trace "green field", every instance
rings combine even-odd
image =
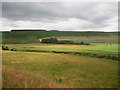
[[[25,49],[24,50],[30,49],[28,50],[59,50],[74,51],[89,50],[94,50],[103,51],[118,52],[118,44],[116,43],[117,44],[112,44],[110,47],[109,44],[99,43],[100,44],[96,43],[98,44],[94,43],[93,43],[90,45],[68,45],[60,44],[62,45],[58,44],[45,44],[39,43],[37,44],[5,44],[8,46],[12,48],[16,48],[21,50]]]
[[[62,31],[13,31],[11,32],[3,32],[3,37],[2,41],[4,45],[9,47],[9,50],[2,50],[2,56],[3,60],[2,63],[3,71],[2,69],[3,84],[3,88],[117,88],[118,86],[118,63],[120,59],[118,56],[119,51],[118,50],[119,45],[118,42],[118,32],[84,32]],[[40,43],[39,39],[43,38],[45,37],[55,37],[59,40],[70,40],[75,42],[79,42],[90,43],[90,45],[83,45],[61,44],[48,44]],[[15,51],[10,51],[14,49]]]
[[[116,60],[118,59],[118,44],[116,43],[112,43],[110,47],[110,45],[106,43],[107,44],[103,43],[93,43],[90,45],[71,45],[67,44],[69,45],[59,44],[44,44],[39,43],[35,44],[4,44],[10,48],[15,48],[19,51],[23,51],[38,52],[47,52],[62,53],[68,53],[72,54],[70,53],[74,54],[76,53],[81,54],[85,56],[98,57],[102,58],[106,58]]]
[[[16,87],[33,88],[37,87],[42,88],[71,88],[116,88],[118,85],[118,62],[119,61],[102,58],[96,58],[91,56],[77,55],[72,54],[68,53],[69,54],[57,53],[52,53],[52,51],[75,52],[93,53],[99,55],[102,53],[102,55],[104,54],[105,56],[108,55],[118,56],[118,45],[114,43],[110,47],[106,44],[102,43],[91,43],[93,44],[89,46],[87,45],[66,45],[48,44],[44,44],[38,43],[36,44],[4,44],[7,46],[11,48],[15,48],[19,51],[3,51],[3,87]],[[21,51],[25,49],[25,52]]]
[[[3,51],[3,89],[4,87],[11,88],[36,88],[62,88],[117,88],[118,86],[118,61],[109,60],[93,58],[91,57],[78,56],[72,55],[48,53],[29,52],[11,51]]]
[[[118,32],[87,32],[71,31],[42,31],[40,30],[36,31],[32,30],[34,31],[27,30],[29,31],[24,30],[26,31],[20,30],[21,31],[15,30],[17,31],[6,32],[2,32],[2,43],[5,44],[19,44],[23,43],[21,44],[28,43],[39,43],[39,39],[41,38],[50,37],[57,37],[58,39],[71,40],[78,42],[84,41],[82,42],[97,43],[117,43],[118,41]]]

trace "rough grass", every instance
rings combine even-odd
[[[3,82],[2,80],[3,84],[3,88],[59,88],[63,86],[65,87],[67,86],[62,85],[59,83],[57,83],[51,80],[40,73],[38,74],[39,73],[35,73],[25,70],[15,69],[10,67],[2,66],[3,68],[2,77],[3,75]]]
[[[71,31],[20,31],[16,30],[18,31],[4,32],[2,32],[2,43],[7,43],[5,44],[9,43],[10,45],[10,43],[14,44],[17,43],[15,44],[26,43],[39,43],[39,39],[41,38],[52,37],[59,37],[57,36],[61,37],[59,36],[64,37],[71,37],[72,35],[72,40],[73,40],[77,38],[76,42],[77,41],[81,41],[79,42],[83,41],[87,42],[89,41],[90,43],[93,42],[116,42],[116,39],[113,38],[109,39],[109,37],[118,37],[118,32],[87,32]],[[104,39],[95,39],[98,37],[104,37]],[[85,40],[84,36],[85,37],[87,37],[87,39]],[[78,37],[84,37],[82,39]],[[92,40],[88,40],[90,39],[88,38],[94,39]],[[70,39],[68,38],[67,38],[65,39]],[[106,38],[107,36],[107,40]]]
[[[22,51],[33,52],[46,52],[59,53],[72,54],[77,55],[75,54],[87,56],[100,58],[104,58],[114,60],[118,60],[118,44],[116,43],[113,44],[113,42],[111,46],[109,44],[101,43],[93,43],[90,45],[67,45],[51,44],[7,44],[7,46],[9,46],[11,48],[17,48],[18,51]]]
[[[83,41],[81,42],[94,43],[117,43],[118,41],[118,36],[102,36],[104,37],[98,36],[61,36],[57,37],[58,39],[59,40],[71,40],[76,42],[80,42]]]
[[[44,44],[38,43],[40,44],[4,44],[10,47],[14,47],[18,49],[22,49],[23,51],[23,49],[36,50],[62,50],[75,51],[88,50],[92,50],[107,51],[118,52],[118,44],[116,43],[112,43],[111,46],[107,43],[93,43],[90,45],[67,45],[53,44]]]
[[[42,88],[64,88],[68,87],[75,88],[116,88],[118,85],[118,61],[114,61],[110,60],[100,59],[89,57],[79,56],[63,54],[45,53],[29,52],[9,51],[3,51],[3,87],[6,88],[21,88],[19,87],[26,88],[33,88],[37,87]]]

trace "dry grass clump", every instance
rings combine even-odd
[[[2,81],[2,87],[5,88],[58,88],[65,87],[65,88],[68,87],[59,83],[54,82],[48,78],[47,78],[41,74],[37,74],[37,73],[30,72],[23,70],[17,70],[10,67],[2,66],[3,70],[2,68],[3,73],[2,71],[2,78],[3,76]]]

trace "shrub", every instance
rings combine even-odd
[[[58,41],[57,38],[49,38],[47,39],[43,39],[42,38],[41,43],[56,43]]]
[[[15,48],[10,48],[7,46],[2,46],[2,50],[8,50],[13,51],[17,51],[17,49]]]
[[[17,49],[16,48],[12,48],[9,50],[13,51],[17,51]]]
[[[85,43],[83,42],[79,43],[82,45]]]
[[[55,42],[58,44],[74,44],[74,42],[73,41],[65,40],[62,40],[60,41]]]
[[[89,43],[85,43],[84,45],[91,45]]]
[[[61,78],[56,79],[58,78],[55,78],[55,81],[61,83],[63,83],[63,79],[60,77]]]
[[[2,46],[2,50],[9,50],[9,47],[7,46]]]

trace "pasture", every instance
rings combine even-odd
[[[75,42],[81,42],[90,43],[90,45],[82,45],[60,44],[46,44],[38,42],[39,43],[34,43],[30,40],[32,39],[27,40],[28,38],[25,40],[33,43],[20,43],[26,41],[19,38],[18,43],[20,44],[13,44],[16,43],[17,42],[17,38],[10,38],[8,43],[2,44],[9,47],[10,48],[16,48],[17,51],[3,50],[2,51],[2,55],[3,59],[2,63],[3,71],[2,69],[3,84],[3,88],[117,88],[118,86],[118,51],[118,37],[114,35],[112,36],[93,36],[89,34],[88,36],[78,36],[68,36],[67,32],[66,35],[67,36],[62,36],[63,32],[60,36],[56,36],[58,40],[71,40]],[[6,40],[7,43],[7,39],[3,39]],[[38,40],[39,42],[39,39],[35,39]],[[33,37],[32,40],[34,40]],[[14,41],[9,41],[12,40]]]
[[[73,45],[67,44],[69,45],[61,44],[47,44],[37,43],[35,44],[4,44],[7,46],[11,48],[15,48],[19,51],[23,51],[36,52],[46,52],[61,53],[67,53],[72,54],[70,53],[74,54],[77,53],[81,55],[95,57],[106,58],[114,60],[117,60],[118,58],[118,44],[116,43],[112,43],[110,46],[109,43],[93,43],[90,45]]]
[[[58,36],[58,38],[57,36],[58,40],[71,40],[76,42],[80,42],[83,41],[81,42],[94,43],[118,43],[118,36]]]
[[[93,57],[78,56],[66,54],[45,53],[31,52],[11,51],[10,51],[3,51],[3,61],[2,65],[3,69],[3,88],[116,88],[118,85],[118,61],[109,60],[103,59],[91,58]]]
[[[118,52],[118,45],[116,42],[114,45],[114,43],[110,46],[108,42],[107,44],[101,43],[93,43],[90,45],[71,45],[57,44],[45,44],[38,43],[34,44],[4,44],[12,48],[16,48],[22,50],[23,49],[27,50],[25,49],[34,50],[62,50],[75,51],[88,50],[92,50],[107,51]]]

